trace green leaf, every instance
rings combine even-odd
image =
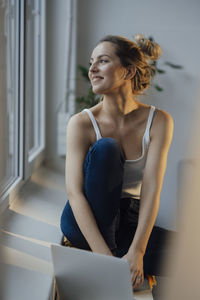
[[[154,38],[151,36],[149,36],[148,39],[152,42],[154,42]]]
[[[88,81],[90,81],[89,77],[88,76],[88,69],[85,67],[79,65],[78,68],[84,78]]]
[[[162,69],[156,68],[156,71],[161,74],[167,73],[166,72],[166,71]]]
[[[157,66],[157,61],[155,60],[153,61],[152,61],[151,65],[155,67]]]
[[[83,97],[77,97],[76,100],[78,103],[82,103],[85,102],[85,97],[81,96]]]
[[[164,89],[158,85],[154,85],[155,89],[160,92],[162,92]]]
[[[175,69],[183,69],[183,66],[174,64],[170,62],[165,62],[165,64]]]

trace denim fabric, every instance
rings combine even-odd
[[[89,203],[101,232],[110,249],[116,248],[115,235],[115,226],[120,205],[120,198],[123,180],[123,171],[125,159],[122,153],[119,145],[115,139],[111,138],[103,138],[96,141],[92,146],[88,152],[85,159],[83,168],[84,174],[84,194]],[[76,222],[72,210],[68,201],[64,209],[61,219],[61,228],[65,236],[76,246],[83,249],[89,249],[89,245],[82,234]]]
[[[98,225],[100,231],[109,247],[117,257],[121,257],[126,254],[132,242],[137,226],[139,210],[139,200],[128,198],[121,199],[121,195],[123,180],[123,175],[125,159],[119,144],[114,138],[101,138],[94,143],[88,152],[85,159],[83,167],[84,177],[84,194],[92,210]],[[144,258],[144,266],[145,272],[150,274],[159,275],[160,271],[160,260],[165,250],[166,239],[168,235],[167,230],[154,226],[148,245]],[[74,217],[69,201],[67,201],[61,217],[61,229],[63,233],[74,246],[81,249],[90,250],[90,248],[79,228]]]

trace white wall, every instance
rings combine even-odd
[[[58,112],[65,112],[66,107],[67,108],[74,113],[74,107],[72,100],[74,101],[76,61],[76,25],[75,23],[70,31],[70,23],[74,24],[76,17],[76,0],[48,0],[46,3],[46,34],[47,32],[46,45],[46,121],[46,157],[45,161],[47,166],[58,170],[64,174],[65,166],[65,158],[58,156],[58,129],[57,131],[58,123]],[[70,51],[70,59],[68,59],[68,54]],[[69,71],[69,77],[67,75]]]
[[[187,149],[191,146],[187,142],[190,135],[191,129],[190,125],[193,119],[198,90],[197,89],[200,77],[200,62],[199,58],[200,48],[200,23],[199,19],[200,1],[196,0],[175,0],[171,1],[157,0],[152,0],[148,1],[144,0],[135,1],[131,0],[100,0],[79,0],[78,19],[78,44],[77,63],[87,66],[91,52],[93,48],[100,38],[108,34],[124,35],[129,38],[138,33],[143,33],[147,36],[152,35],[158,43],[162,46],[164,53],[159,65],[167,70],[167,74],[160,76],[156,81],[165,88],[164,92],[160,93],[151,88],[149,91],[149,95],[143,98],[143,102],[152,104],[169,112],[172,116],[174,120],[174,138],[169,152],[167,169],[163,189],[161,195],[161,201],[157,224],[169,228],[176,228],[176,222],[177,206],[178,200],[181,206],[181,199],[178,199],[179,192],[178,187],[179,178],[178,171],[179,162],[183,159],[188,159]],[[183,70],[175,70],[163,65],[165,60],[185,66]],[[81,82],[80,76],[78,76],[78,94],[82,94],[84,90],[84,86]],[[190,156],[192,157],[192,150]]]

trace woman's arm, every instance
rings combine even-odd
[[[140,207],[138,224],[135,236],[131,245],[130,250],[136,250],[145,253],[146,247],[158,212],[159,206],[160,195],[167,163],[167,157],[173,134],[173,120],[171,116],[166,112],[159,110],[153,124],[152,129],[151,141],[149,147],[146,164],[144,172],[143,181],[141,192]]]
[[[87,200],[84,195],[84,180],[83,167],[84,161],[90,145],[88,123],[85,117],[81,112],[71,117],[68,123],[67,127],[66,146],[67,144],[66,165],[66,182],[67,192],[69,200],[74,216],[79,227],[81,231],[88,243],[93,252],[101,253],[108,255],[113,255],[100,232],[94,216],[90,206]]]
[[[132,243],[127,253],[127,257],[130,262],[133,275],[132,282],[135,283],[134,287],[138,287],[142,283],[142,279],[137,285],[137,275],[141,275],[143,279],[143,257],[145,253],[148,241],[158,212],[159,206],[160,195],[167,163],[167,157],[173,134],[173,119],[167,112],[159,110],[152,125],[151,132],[151,139],[148,152],[146,164],[144,172],[143,181],[141,192],[140,206],[138,224]]]

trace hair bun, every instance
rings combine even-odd
[[[159,59],[162,54],[162,50],[159,44],[154,41],[147,38],[145,38],[143,34],[136,34],[135,36],[134,34],[134,38],[136,42],[136,43],[141,50],[144,54],[146,56],[150,59],[152,60],[156,60]]]

